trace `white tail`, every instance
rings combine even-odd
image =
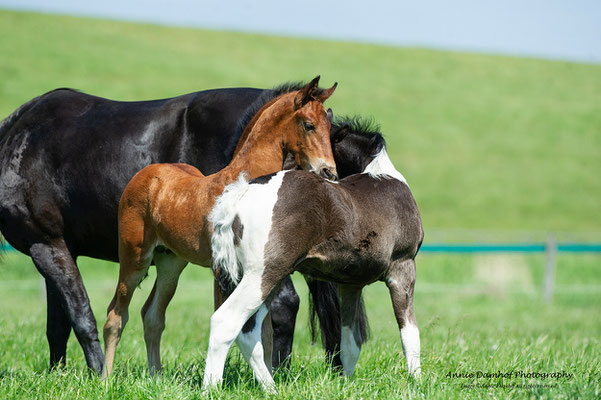
[[[237,181],[227,186],[222,194],[217,198],[214,206],[209,216],[209,220],[213,226],[213,232],[211,240],[212,256],[212,261],[213,269],[221,267],[236,285],[241,277],[241,266],[236,253],[234,237],[234,233],[232,228],[237,212],[237,204],[248,189],[249,185],[244,173],[241,173]]]

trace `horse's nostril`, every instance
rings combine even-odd
[[[326,168],[322,168],[321,171],[321,173],[322,177],[323,177],[330,180],[337,180],[337,176],[333,173],[332,173],[330,169]]]

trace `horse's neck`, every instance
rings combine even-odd
[[[284,156],[284,151],[281,144],[281,135],[273,133],[278,131],[271,128],[268,132],[264,132],[257,131],[251,133],[240,150],[236,154],[228,166],[218,173],[224,185],[231,183],[236,180],[241,173],[245,173],[248,179],[253,179],[263,175],[270,174],[281,170],[283,166]]]

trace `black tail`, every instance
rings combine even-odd
[[[4,137],[10,129],[20,118],[23,114],[27,111],[35,104],[36,104],[41,95],[29,101],[22,105],[18,108],[10,115],[0,122],[0,143]],[[0,232],[0,256],[4,255],[7,249],[7,245],[5,239]]]
[[[321,340],[327,354],[335,368],[342,366],[339,354],[339,345],[341,338],[341,324],[340,309],[338,295],[338,288],[336,284],[329,282],[315,280],[305,276],[309,288],[310,326],[311,334],[314,342],[317,341],[317,320],[321,329]],[[358,312],[356,329],[361,333],[361,343],[365,343],[369,336],[369,327],[364,305],[362,298]]]
[[[36,97],[25,103],[18,108],[11,114],[3,120],[0,124],[0,140],[13,125],[19,120],[22,115],[30,109],[37,103],[40,98],[51,92],[46,93],[46,94]]]

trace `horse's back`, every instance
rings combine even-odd
[[[136,102],[120,102],[86,94],[69,89],[57,89],[32,100],[10,115],[0,126],[0,229],[10,244],[26,253],[32,241],[39,241],[41,237],[65,237],[74,253],[112,260],[116,259],[117,211],[120,197],[126,185],[134,174],[149,164],[163,162],[183,162],[191,164],[208,174],[223,168],[229,160],[225,152],[233,137],[238,119],[263,90],[246,88],[234,88],[203,91],[167,99]]]
[[[358,263],[362,258],[385,267],[391,258],[413,257],[421,244],[423,234],[419,212],[415,201],[407,184],[396,179],[384,177],[375,178],[367,174],[356,174],[332,183],[304,171],[293,171],[286,174],[275,209],[273,225],[277,226],[283,223],[288,225],[286,229],[291,229],[294,225],[290,220],[302,221],[294,235],[296,241],[304,237],[308,243],[313,243],[310,254],[328,258],[341,256],[340,265],[351,261],[350,256],[355,257]]]
[[[163,196],[175,197],[186,190],[193,190],[195,185],[202,181],[205,176],[196,168],[190,165],[181,163],[156,163],[148,166],[136,173],[133,178],[129,181],[124,190],[120,202],[120,208],[134,201],[145,205],[152,206],[152,202]]]
[[[413,257],[417,252],[423,239],[423,232],[420,214],[415,200],[407,183],[388,176],[374,177],[368,174],[357,174],[341,180],[340,185],[347,190],[354,203],[357,214],[361,216],[362,231],[372,238],[380,236],[391,245],[393,259],[401,257]],[[366,236],[365,243],[373,241]]]

